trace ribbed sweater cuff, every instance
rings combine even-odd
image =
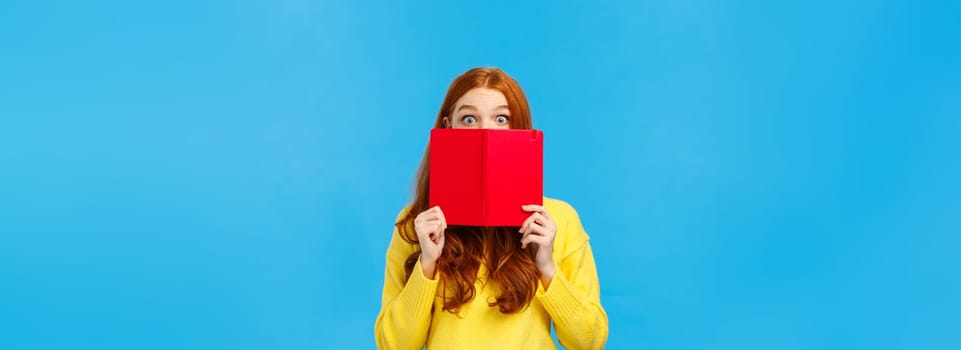
[[[543,290],[543,285],[540,284],[536,295],[541,303],[556,322],[562,322],[574,319],[577,315],[577,313],[580,308],[580,304],[575,296],[573,287],[563,274],[558,269],[547,290]]]
[[[429,317],[438,285],[438,279],[430,280],[424,276],[419,258],[414,267],[406,286],[398,297],[401,304],[411,307],[412,315],[416,319],[420,319],[423,317]]]

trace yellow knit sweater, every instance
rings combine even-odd
[[[443,300],[438,291],[438,281],[425,278],[419,260],[410,278],[405,280],[404,260],[420,247],[404,242],[395,229],[388,249],[381,310],[375,325],[376,344],[383,349],[421,349],[426,345],[428,349],[556,349],[550,330],[552,320],[561,345],[570,349],[602,349],[608,336],[608,322],[606,314],[600,303],[599,284],[595,264],[588,239],[575,210],[568,203],[544,197],[544,206],[557,225],[553,254],[557,271],[546,291],[538,281],[538,289],[528,308],[512,314],[503,314],[495,307],[488,306],[488,300],[493,300],[499,293],[499,287],[487,282],[487,267],[479,267],[475,299],[461,307],[460,316],[443,311]],[[397,218],[403,217],[406,207]]]

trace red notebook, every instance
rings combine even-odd
[[[522,211],[521,206],[527,204],[543,204],[543,132],[538,130],[457,129],[447,128],[436,128],[431,131],[429,163],[429,206],[439,205],[443,211],[448,225],[481,226],[520,226],[531,213]]]

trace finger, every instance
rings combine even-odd
[[[434,216],[446,222],[446,217],[443,211],[440,206],[435,206],[431,209]]]
[[[440,222],[445,229],[447,228],[446,218],[443,213],[439,206],[436,206],[423,213],[425,215],[421,222],[429,223],[436,222]]]
[[[534,222],[539,224],[543,226],[548,226],[550,222],[549,220],[543,213],[539,212],[534,212],[536,213],[531,214],[531,216]]]
[[[551,235],[552,231],[545,227],[540,225],[531,225],[531,231],[529,234],[531,235],[544,237],[551,238]]]
[[[553,220],[548,211],[543,207],[544,206],[531,204],[532,205],[524,205],[522,206],[522,210],[529,212],[536,212],[540,213],[548,220],[553,221]]]
[[[545,210],[543,206],[534,204],[529,204],[527,205],[522,205],[522,209],[525,211],[530,212],[542,211]]]
[[[530,223],[525,224],[525,225],[520,231],[523,237],[531,233],[531,227],[536,224],[532,222]]]
[[[415,223],[416,223],[433,220],[437,219],[439,217],[436,212],[431,210],[427,210],[418,215],[415,219]]]
[[[446,217],[443,212],[439,206],[434,206],[437,210],[438,216],[442,226],[441,231],[442,235],[447,228],[448,226],[446,219]]]
[[[444,240],[446,233],[447,226],[445,222],[440,222],[440,224],[438,228],[437,237],[438,238],[437,243],[439,244]]]
[[[547,241],[546,237],[534,235],[526,235],[521,239],[522,249],[526,249],[528,245],[533,244],[538,247],[545,246]]]
[[[546,218],[541,214],[542,213],[536,212],[535,213],[531,215],[532,221],[537,224],[542,225],[542,226],[546,224]]]
[[[439,219],[435,219],[431,220],[423,221],[415,225],[415,230],[425,233],[430,233],[430,227],[431,229],[433,224],[434,225],[440,223]]]
[[[520,229],[519,232],[523,233],[527,233],[526,231],[528,230],[528,226],[536,220],[537,219],[533,216],[537,214],[531,214],[522,224]]]
[[[441,237],[444,233],[443,228],[443,224],[439,222],[438,222],[434,228],[434,235],[435,239],[434,242],[438,243]]]
[[[534,213],[535,212],[546,214],[546,210],[543,206],[539,205],[529,204],[531,205],[523,205],[522,208],[523,211],[530,212]]]
[[[528,235],[528,239],[529,243],[527,244],[533,244],[538,247],[545,247],[549,245],[551,245],[551,239],[547,237],[535,235]]]
[[[533,227],[538,225],[538,223],[537,222],[532,220],[532,222],[528,223],[525,229],[524,230],[524,234],[530,234],[534,231],[532,231]]]
[[[417,238],[420,240],[430,240],[431,242],[435,242],[439,235],[438,224],[426,224],[418,227],[417,232]]]
[[[443,212],[441,208],[438,206],[436,206],[432,208],[432,209],[436,214],[438,218],[439,218],[444,222],[446,223],[446,217]]]
[[[431,225],[439,223],[441,223],[441,222],[440,218],[430,218],[432,219],[427,219],[423,220],[420,224],[425,225]]]

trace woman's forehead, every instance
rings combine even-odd
[[[476,108],[494,108],[508,105],[506,98],[503,93],[497,90],[488,88],[477,88],[470,90],[458,99],[455,103],[455,109],[465,105]]]

